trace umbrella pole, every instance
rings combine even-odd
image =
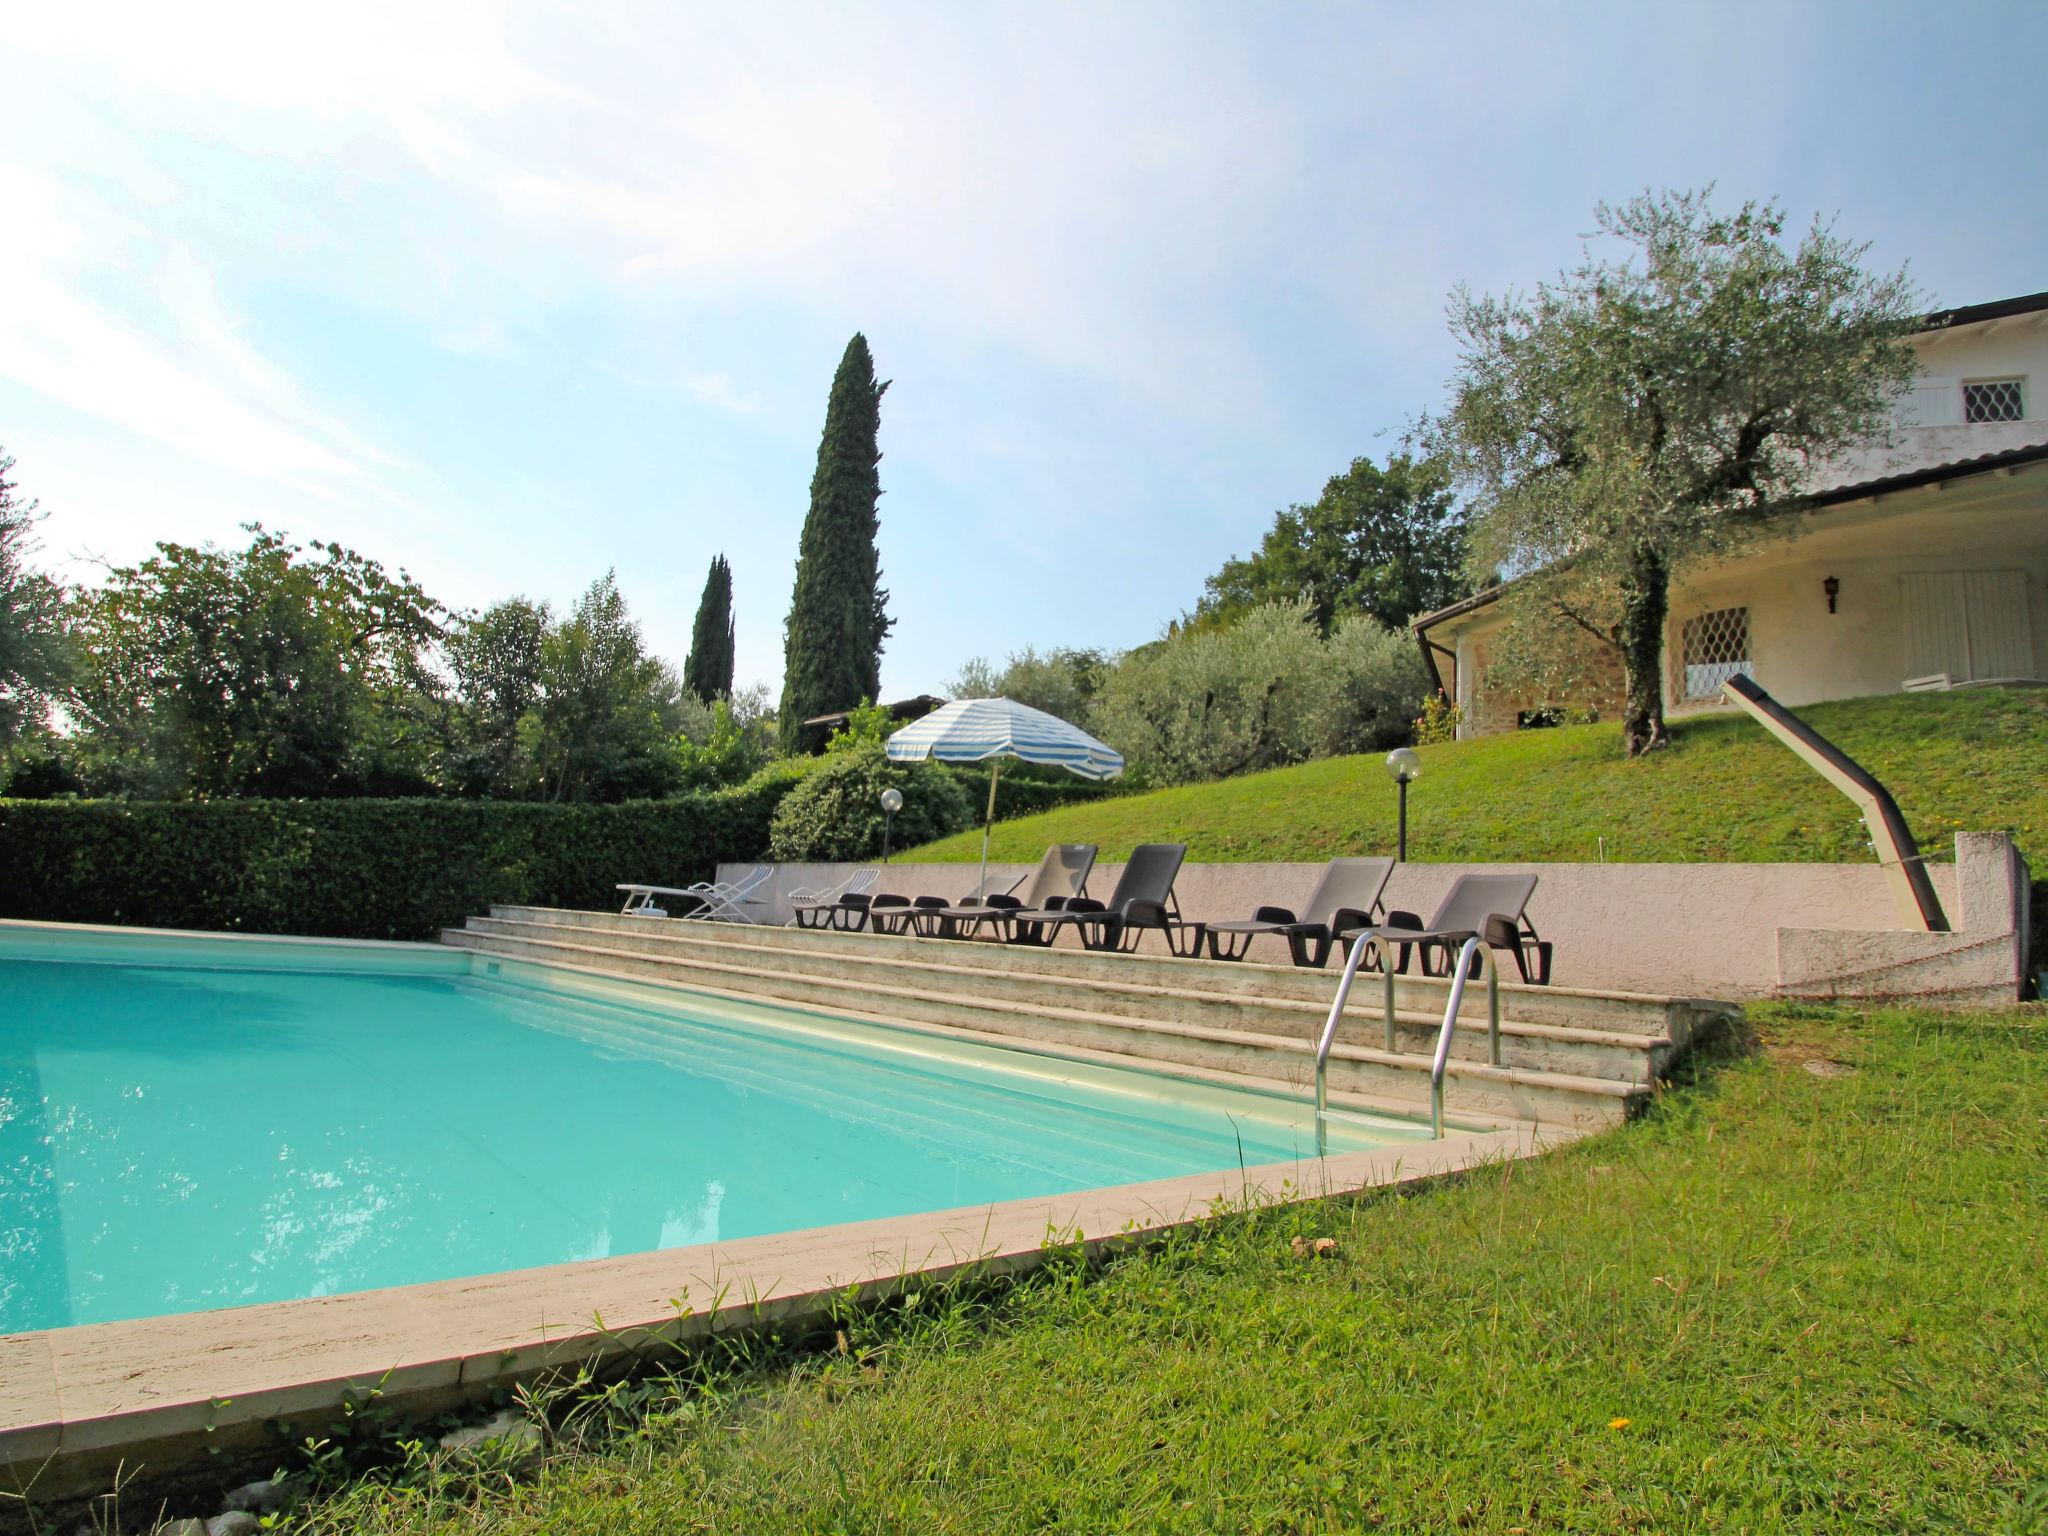
[[[1000,759],[993,759],[990,788],[985,822],[981,856],[980,882],[977,888],[977,897],[986,900],[987,867],[989,844],[996,801],[997,784],[1000,772]]]

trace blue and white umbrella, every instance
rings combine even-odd
[[[951,763],[991,762],[992,770],[982,849],[980,890],[985,892],[989,837],[1002,758],[1013,757],[1033,764],[1056,765],[1085,778],[1100,781],[1119,776],[1125,768],[1122,755],[1076,727],[1048,713],[1005,698],[956,700],[889,735],[885,746],[889,759],[911,763],[929,758]]]

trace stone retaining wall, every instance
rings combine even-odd
[[[1407,864],[1395,870],[1385,900],[1428,917],[1459,873],[1529,871],[1541,877],[1528,914],[1542,935],[1556,944],[1554,981],[1567,986],[1733,998],[1774,996],[1904,996],[1959,1003],[2009,1002],[2019,995],[2025,961],[2027,880],[2025,863],[2004,834],[1961,834],[1956,839],[1957,863],[1930,865],[1930,875],[1956,933],[1939,935],[1902,931],[1883,872],[1874,864]],[[1188,864],[1175,887],[1183,913],[1190,918],[1248,917],[1262,903],[1300,907],[1320,877],[1322,865],[1287,863]],[[886,867],[874,890],[957,897],[975,884],[977,865],[900,863]],[[854,865],[781,865],[766,890],[760,921],[787,922],[791,890],[833,885]],[[1122,866],[1103,862],[1089,880],[1089,894],[1106,899]],[[1251,957],[1285,964],[1285,946],[1262,939]],[[1032,865],[991,865],[1008,877],[1027,875]],[[745,866],[722,865],[720,879],[735,878]]]

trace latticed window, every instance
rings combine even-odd
[[[1680,655],[1672,682],[1680,703],[1719,701],[1722,682],[1735,674],[1754,675],[1750,652],[1749,617],[1747,607],[1733,607],[1703,613],[1685,621],[1681,629]]]
[[[1964,417],[1968,423],[2014,421],[2024,420],[2023,380],[2011,379],[1968,382],[1963,385]]]

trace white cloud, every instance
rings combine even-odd
[[[172,345],[83,295],[78,278],[90,252],[103,256],[131,233],[103,214],[71,215],[59,186],[20,169],[0,166],[0,205],[10,209],[10,237],[0,244],[0,374],[74,409],[207,461],[303,485],[355,475],[363,463],[389,460],[345,427],[307,407],[287,376],[243,341],[220,307],[209,274],[180,249],[168,251],[156,297]]]

